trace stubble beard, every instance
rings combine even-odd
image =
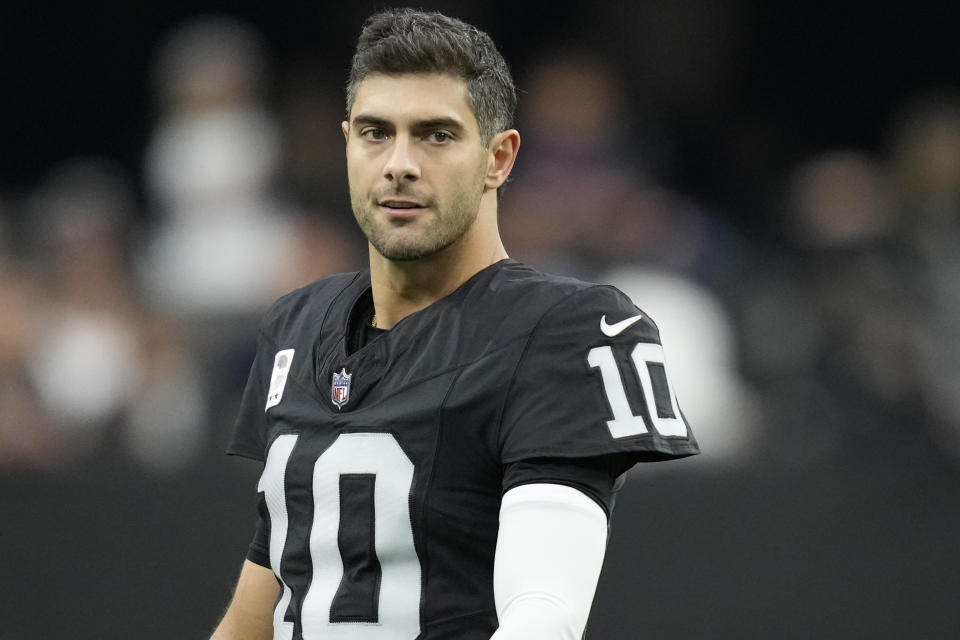
[[[443,210],[439,209],[434,199],[427,203],[435,217],[420,233],[404,233],[405,229],[398,229],[377,215],[379,211],[376,202],[351,191],[351,203],[357,223],[375,250],[389,260],[401,262],[419,260],[433,255],[454,244],[468,232],[477,219],[483,188],[482,181],[473,189],[464,189],[457,192],[449,207]],[[401,191],[394,194],[400,198],[405,194]]]

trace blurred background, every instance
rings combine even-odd
[[[688,638],[948,638],[960,631],[960,83],[953,26],[943,3],[792,3],[647,0],[633,3],[425,2],[489,30],[511,64],[520,90],[521,155],[501,208],[502,232],[510,255],[546,270],[617,284],[658,321],[679,399],[705,450],[699,458],[636,468],[618,500],[606,569],[590,620],[593,640]],[[349,214],[341,135],[342,89],[359,26],[378,3],[218,3],[75,4],[51,9],[7,2],[0,11],[0,79],[4,87],[0,198],[0,638],[206,638],[225,605],[253,530],[257,464],[223,455],[252,358],[257,319],[275,297],[322,274],[364,267],[366,247]]]

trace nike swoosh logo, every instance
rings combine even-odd
[[[611,325],[606,322],[606,316],[601,317],[600,326],[602,333],[608,337],[614,337],[621,333],[644,317],[640,314],[615,323]]]

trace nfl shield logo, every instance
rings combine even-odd
[[[344,367],[340,373],[333,372],[331,391],[331,400],[339,409],[349,401],[349,396],[352,374],[347,374]]]

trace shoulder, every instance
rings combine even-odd
[[[508,259],[496,270],[491,273],[489,289],[501,296],[510,296],[518,298],[528,298],[533,295],[532,301],[548,305],[581,291],[592,288],[598,285],[569,277],[542,272],[528,265]]]
[[[531,326],[510,376],[510,387],[505,397],[499,426],[503,459],[509,461],[539,457],[579,458],[618,453],[628,454],[631,461],[690,455],[697,448],[677,405],[667,377],[658,328],[653,320],[616,287],[562,278],[536,276],[531,278],[533,309],[519,312],[530,315]],[[521,299],[516,306],[521,309],[528,305]]]
[[[610,331],[618,329],[617,323],[639,316],[639,320],[629,326],[635,336],[638,331],[648,335],[650,340],[659,340],[658,332],[651,318],[642,312],[627,295],[612,285],[585,281],[574,278],[545,273],[511,260],[494,274],[487,289],[496,296],[498,308],[503,309],[526,327],[527,332],[541,331],[553,327],[566,332],[578,329],[599,334],[605,330]]]
[[[369,274],[363,271],[328,275],[290,292],[276,300],[261,318],[260,329],[261,333],[275,339],[305,326],[322,327],[327,317],[339,306],[347,307],[355,297],[349,293],[355,288],[359,290],[369,285]]]

